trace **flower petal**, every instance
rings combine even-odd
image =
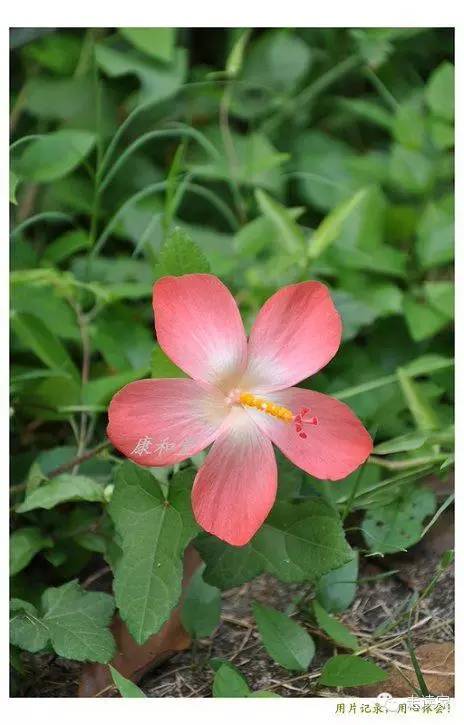
[[[317,424],[303,423],[300,432],[305,434],[307,438],[301,438],[295,423],[286,423],[270,416],[251,409],[246,410],[259,426],[291,461],[311,475],[324,480],[337,480],[346,477],[362,464],[372,451],[372,441],[370,435],[348,406],[329,396],[316,392],[300,388],[290,388],[273,394],[268,397],[298,415],[302,409],[310,409],[302,418],[310,419],[316,416]]]
[[[188,274],[180,277],[167,276],[162,278],[155,283],[153,290],[153,306],[157,339],[164,352],[183,370],[195,379],[216,385],[224,390],[233,385],[236,379],[246,366],[247,345],[243,325],[237,305],[230,292],[217,277],[207,274]]]
[[[142,466],[162,466],[171,465],[194,455],[209,445],[215,438],[229,410],[224,401],[224,396],[214,389],[200,384],[191,379],[150,379],[137,381],[127,385],[114,396],[108,410],[109,420],[107,435],[115,447],[127,457]]]
[[[202,528],[232,545],[241,546],[247,544],[265,520],[275,500],[277,484],[277,468],[272,444],[241,409],[232,412],[230,417],[208,454],[204,464],[197,474],[192,491],[192,505],[196,519]]]
[[[248,367],[241,385],[245,389],[267,391],[278,390],[289,387],[315,373],[327,364],[336,353],[340,344],[342,328],[341,320],[326,286],[319,282],[309,281],[284,287],[267,300],[259,312],[250,334],[248,352]]]

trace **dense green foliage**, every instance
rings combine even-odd
[[[205,560],[204,587],[197,580],[184,619],[192,634],[210,633],[217,622],[217,590],[239,585],[265,570],[285,582],[312,582],[317,596],[316,618],[329,637],[352,652],[357,642],[328,612],[343,612],[355,595],[358,554],[347,540],[342,526],[348,515],[357,515],[362,534],[361,553],[398,552],[417,542],[440,503],[422,481],[430,472],[446,477],[453,462],[453,217],[454,69],[451,31],[427,29],[170,30],[129,28],[12,32],[11,260],[12,356],[12,645],[35,653],[49,647],[70,659],[108,661],[115,649],[107,626],[115,605],[136,640],[142,643],[165,622],[180,596],[183,550],[192,539]],[[329,285],[344,323],[343,346],[327,368],[304,385],[347,401],[371,432],[377,445],[371,462],[339,484],[315,480],[279,457],[279,499],[270,517],[248,546],[237,549],[199,531],[190,508],[190,487],[202,456],[173,469],[143,470],[122,460],[105,442],[106,407],[113,394],[133,379],[184,375],[155,345],[150,290],[158,276],[208,271],[220,276],[236,296],[248,329],[261,304],[283,284],[317,278]],[[277,611],[254,607],[266,649],[285,667],[306,670],[314,652],[308,634]],[[320,681],[327,685],[368,683],[384,677],[377,665],[350,654],[328,661]],[[215,696],[257,696],[231,664],[216,662]],[[114,572],[114,597],[84,591],[85,579],[107,562]],[[291,640],[284,652],[275,633],[283,621]],[[117,687],[135,697],[124,678],[113,672]],[[202,619],[202,601],[212,612]]]

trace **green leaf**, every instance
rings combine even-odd
[[[128,75],[135,75],[140,83],[140,90],[132,100],[131,105],[137,105],[160,102],[174,95],[179,89],[184,81],[186,73],[186,52],[182,49],[175,49],[172,63],[167,64],[158,62],[141,54],[136,51],[118,50],[105,43],[101,43],[96,46],[95,55],[98,64],[105,74],[113,78],[117,78]]]
[[[426,282],[424,285],[424,291],[428,301],[434,308],[447,318],[451,320],[454,316],[454,283],[446,281],[438,281],[436,282]]]
[[[72,501],[80,501],[105,502],[104,490],[102,486],[92,479],[85,476],[68,474],[65,473],[40,486],[27,495],[23,503],[16,507],[17,513],[24,513],[39,508],[46,509],[50,509],[62,503]]]
[[[263,134],[258,133],[240,134],[232,131],[231,139],[234,149],[234,164],[231,172],[231,163],[218,128],[207,131],[208,138],[219,152],[216,159],[204,159],[204,152],[192,151],[192,160],[187,167],[196,174],[206,179],[221,180],[229,183],[232,172],[237,183],[250,187],[261,187],[273,192],[278,192],[282,185],[279,167],[288,159],[288,154],[279,152]]]
[[[413,433],[409,433],[399,436],[375,446],[373,452],[378,455],[384,455],[406,451],[415,450],[423,446],[427,439],[426,433],[414,432]]]
[[[126,461],[117,472],[115,489],[108,509],[119,536],[122,555],[115,568],[114,589],[117,604],[121,614],[135,640],[139,643],[145,642],[151,635],[159,630],[178,601],[181,591],[182,569],[182,555],[186,546],[199,530],[191,513],[190,491],[171,483],[166,497],[159,484],[149,471],[140,468]]]
[[[434,169],[430,159],[418,151],[413,149],[407,148],[398,144],[394,144],[390,161],[390,175],[392,183],[404,191],[416,195],[420,195],[426,193],[432,187]]]
[[[405,400],[419,430],[427,432],[433,430],[440,428],[440,422],[436,413],[416,382],[410,376],[405,368],[399,368],[397,372],[399,382]]]
[[[74,660],[107,663],[115,653],[115,643],[108,627],[114,610],[113,598],[105,593],[85,592],[76,581],[71,581],[59,587],[47,589],[41,597],[41,613],[32,604],[19,600],[12,600],[11,609],[13,616],[10,622],[10,638],[12,643],[31,652],[36,652],[44,648],[49,641],[58,655]]]
[[[388,678],[388,673],[369,660],[352,655],[338,655],[328,660],[324,666],[318,683],[324,685],[331,687],[352,687],[371,684],[384,681]]]
[[[149,372],[148,366],[142,368],[130,370],[114,375],[97,378],[86,383],[83,388],[82,397],[82,404],[92,406],[106,405],[115,393],[119,391],[123,386],[133,381],[146,377]]]
[[[13,532],[10,537],[10,577],[24,569],[38,552],[47,547],[53,545],[53,541],[42,533],[38,527],[23,527]]]
[[[173,363],[167,355],[163,351],[159,345],[157,345],[153,350],[151,358],[151,374],[152,378],[178,378],[187,377],[185,373]]]
[[[348,199],[342,202],[338,205],[327,215],[314,232],[311,237],[308,248],[308,255],[310,259],[316,259],[335,241],[340,234],[345,223],[356,209],[365,198],[367,193],[367,189],[361,189]]]
[[[419,150],[422,148],[425,138],[425,117],[420,103],[415,99],[404,102],[399,105],[396,111],[392,129],[395,140],[407,148]]]
[[[87,233],[80,229],[78,230],[72,230],[65,233],[47,246],[42,257],[42,261],[48,263],[55,265],[67,259],[78,251],[90,249],[90,238]]]
[[[274,609],[255,602],[253,606],[253,613],[265,648],[271,657],[279,664],[291,671],[306,671],[315,653],[315,646],[312,639],[305,629],[288,617]]]
[[[199,639],[209,637],[219,624],[221,608],[221,598],[219,589],[208,584],[203,579],[204,565],[196,571],[191,580],[186,593],[182,608],[181,615],[182,624],[194,639]]]
[[[176,227],[168,236],[160,252],[159,258],[156,268],[156,276],[161,277],[167,275],[180,275],[192,273],[208,273],[210,270],[209,263],[201,250],[181,228]]]
[[[73,362],[66,349],[57,337],[55,337],[43,321],[37,316],[27,313],[21,313],[13,311],[11,317],[12,327],[14,331],[23,344],[29,349],[49,368],[65,373],[77,379],[79,377],[78,372]]]
[[[48,629],[42,622],[39,614],[35,606],[28,602],[18,599],[11,599],[10,604],[10,643],[23,649],[33,653],[38,652],[46,647],[49,637]]]
[[[245,678],[233,664],[224,661],[217,670],[214,678],[213,687],[213,697],[248,697],[251,691]]]
[[[61,656],[74,660],[106,663],[113,657],[116,647],[111,633],[108,628],[114,611],[114,602],[112,597],[107,594],[98,592],[86,592],[82,590],[77,581],[71,581],[59,587],[47,589],[42,596],[43,624],[48,628],[50,640],[55,651]]]
[[[423,269],[427,269],[446,264],[452,260],[454,255],[454,204],[452,195],[448,195],[437,201],[428,203],[418,225],[417,234],[416,251]]]
[[[138,50],[155,59],[169,64],[174,58],[175,42],[176,31],[172,28],[161,28],[138,27],[136,28],[119,28],[119,33],[125,38]]]
[[[321,605],[316,600],[313,603],[314,614],[318,625],[334,642],[347,649],[356,650],[359,646],[357,638],[349,631],[347,627],[337,620],[329,615]]]
[[[343,529],[337,512],[320,499],[313,499],[300,503],[278,502],[262,527],[248,545],[239,548],[228,545],[213,537],[202,537],[195,542],[206,565],[204,577],[207,582],[222,589],[239,585],[265,571],[286,582],[313,580],[328,572],[341,566],[352,558],[352,552],[345,539]]]
[[[248,257],[254,257],[260,252],[267,247],[280,249],[280,233],[277,227],[269,217],[263,215],[256,218],[244,225],[236,234],[234,240],[235,251],[239,254]],[[302,214],[303,207],[286,209],[292,220],[296,220]]]
[[[368,510],[362,524],[362,530],[367,544],[372,552],[389,553],[405,550],[421,539],[424,519],[434,513],[436,506],[436,497],[432,490],[424,488],[404,488],[402,495],[386,506]]]
[[[142,690],[134,683],[130,680],[121,675],[110,663],[109,667],[113,681],[115,685],[119,691],[122,697],[137,698],[144,698],[146,697]]]
[[[346,564],[324,575],[318,580],[316,588],[316,596],[319,603],[329,612],[342,612],[348,608],[355,598],[357,588],[358,568],[359,555],[355,549],[353,559]]]
[[[447,324],[448,318],[436,308],[423,301],[419,301],[411,295],[406,295],[403,300],[403,309],[405,318],[412,338],[417,342],[427,339],[433,336]]]
[[[17,204],[16,193],[17,187],[20,181],[19,177],[14,171],[10,170],[9,175],[9,197],[10,203]]]
[[[274,226],[281,240],[283,248],[288,252],[292,254],[301,253],[305,242],[304,235],[302,231],[292,217],[288,209],[276,201],[260,188],[254,191],[257,202],[262,214],[269,219]]]
[[[67,175],[85,159],[95,144],[95,135],[87,131],[64,129],[43,136],[30,142],[17,163],[17,170],[21,177],[36,182],[49,182],[57,180]]]
[[[425,94],[427,103],[433,114],[452,122],[454,118],[454,67],[450,62],[445,61],[433,71],[427,83]]]

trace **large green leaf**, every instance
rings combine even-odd
[[[41,614],[27,602],[14,602],[14,614],[11,624],[12,641],[25,649],[34,652],[43,648],[49,640],[58,655],[74,660],[107,663],[115,653],[115,644],[109,626],[114,609],[113,598],[107,594],[98,592],[85,592],[76,581],[71,581],[59,587],[46,589],[41,600]]]
[[[124,462],[117,473],[115,489],[108,509],[119,536],[122,555],[115,567],[114,592],[121,615],[135,640],[141,644],[151,635],[159,630],[178,601],[181,592],[182,564],[181,557],[186,546],[198,530],[191,511],[190,492],[182,483],[189,473],[181,473],[176,485],[176,477],[171,483],[166,497],[157,481],[149,471],[140,468],[129,462]]]
[[[220,622],[221,600],[220,592],[217,588],[210,585],[203,580],[203,576],[204,565],[195,572],[192,578],[187,590],[182,607],[181,617],[182,623],[185,628],[194,638],[198,639],[210,636]]]
[[[421,539],[424,520],[435,512],[436,506],[436,497],[432,490],[424,488],[405,488],[400,496],[388,505],[368,510],[362,524],[362,530],[367,544],[372,552],[389,553],[405,550]]]
[[[50,481],[36,488],[27,495],[23,503],[19,504],[16,509],[18,513],[24,513],[39,508],[46,509],[50,509],[62,503],[70,501],[80,501],[105,502],[104,490],[102,486],[92,479],[88,477],[80,475],[64,474],[56,477]]]
[[[161,277],[167,275],[175,275],[177,276],[189,273],[206,273],[210,271],[209,264],[206,258],[201,250],[181,228],[177,227],[168,236],[161,250],[156,268],[156,276]]]
[[[201,537],[196,544],[206,564],[204,577],[206,581],[222,589],[238,585],[249,580],[265,570],[285,582],[315,580],[325,573],[341,566],[351,559],[352,553],[345,539],[342,526],[337,513],[323,501],[315,499],[296,504],[285,502],[278,502],[263,526],[248,545],[239,548],[228,545],[213,537]]]
[[[85,159],[95,144],[95,135],[91,132],[80,130],[63,129],[43,136],[30,142],[15,166],[20,176],[26,179],[37,182],[49,182],[57,180],[67,175]]]
[[[388,673],[383,670],[371,661],[352,655],[338,655],[328,660],[323,667],[319,682],[320,684],[333,687],[352,687],[371,684],[384,681],[388,678]]]
[[[354,555],[353,559],[344,565],[324,575],[318,580],[316,588],[316,596],[319,603],[329,612],[333,612],[337,613],[346,610],[353,601],[355,597],[357,588],[358,568],[358,562],[359,556],[357,551],[353,551]]]
[[[31,527],[20,528],[13,532],[10,537],[10,576],[15,575],[27,566],[32,559],[38,552],[47,547],[54,545],[49,536],[44,535],[38,527]]]
[[[430,108],[435,115],[450,121],[454,120],[454,66],[449,62],[445,61],[433,71],[428,81],[426,89],[426,99]]]
[[[311,637],[303,627],[285,615],[274,609],[255,602],[253,606],[253,613],[264,645],[267,651],[273,659],[287,669],[294,671],[306,671],[315,653],[315,646]]]
[[[172,61],[174,57],[175,41],[176,30],[172,28],[152,27],[137,27],[135,28],[120,28],[119,31],[133,46],[147,55],[161,61],[168,63]]]

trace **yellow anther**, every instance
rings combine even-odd
[[[240,393],[239,402],[243,405],[254,408],[260,411],[273,416],[285,422],[289,423],[293,421],[294,417],[293,413],[284,407],[249,393]]]

